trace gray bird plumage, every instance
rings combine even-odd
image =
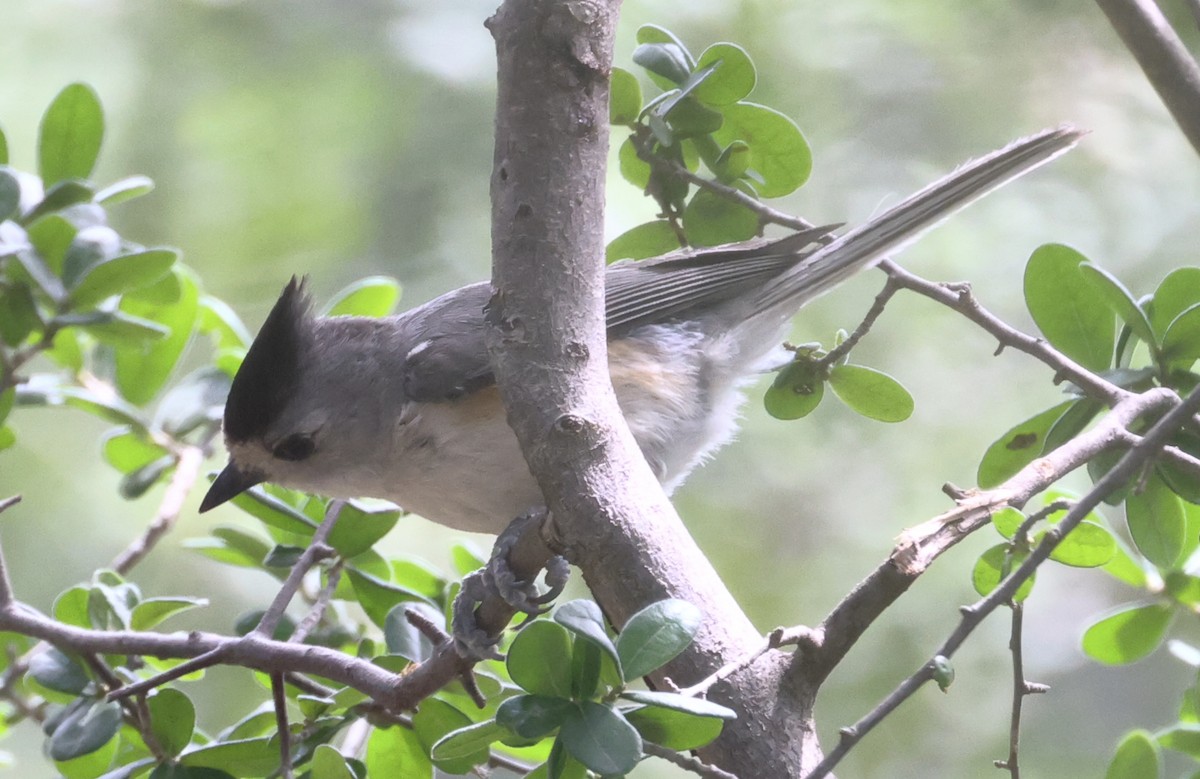
[[[224,417],[230,461],[206,495],[201,510],[207,510],[262,480],[336,497],[383,497],[426,517],[463,530],[495,532],[542,500],[500,407],[484,338],[483,309],[491,294],[486,282],[460,288],[403,314],[383,319],[314,317],[302,283],[293,279],[269,314],[232,385]],[[1071,148],[1081,134],[1069,127],[1043,132],[968,164],[838,239],[820,227],[775,241],[762,240],[610,266],[605,277],[610,371],[622,412],[649,463],[669,490],[734,433],[742,385],[768,364],[789,318],[805,303],[890,252],[898,250],[963,206]]]

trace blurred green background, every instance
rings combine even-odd
[[[406,307],[488,274],[489,204],[494,73],[492,42],[482,24],[496,0],[212,0],[7,0],[0,56],[0,115],[17,167],[32,169],[38,116],[63,84],[82,79],[98,88],[110,121],[97,181],[143,172],[159,184],[153,196],[117,208],[118,230],[137,241],[178,246],[211,292],[229,301],[254,329],[291,273],[308,273],[320,297],[368,273],[400,277]],[[747,47],[760,70],[757,98],[795,117],[814,147],[812,182],[777,206],[820,223],[863,220],[965,160],[1037,129],[1069,120],[1092,131],[1077,151],[965,212],[905,254],[904,264],[934,279],[971,280],[984,303],[1021,328],[1031,327],[1020,300],[1022,263],[1044,241],[1071,243],[1143,295],[1172,267],[1195,263],[1200,193],[1197,160],[1097,9],[1089,3],[1018,1],[625,0],[617,58],[627,68],[637,26],[650,22],[669,27],[696,51],[719,39]],[[744,434],[677,493],[677,505],[699,542],[759,627],[815,622],[887,554],[897,534],[947,508],[942,482],[972,487],[977,459],[996,435],[1058,397],[1046,370],[1016,353],[993,357],[994,342],[963,320],[921,299],[897,300],[855,358],[898,376],[918,398],[914,418],[895,427],[869,422],[829,401],[809,420],[786,424],[766,418],[758,392],[746,406]],[[1120,732],[1171,722],[1190,670],[1163,651],[1130,668],[1104,669],[1083,658],[1077,640],[1094,615],[1131,595],[1099,573],[1046,567],[1027,609],[1027,675],[1054,688],[1027,702],[1023,761],[1034,776],[1099,777]],[[161,488],[133,504],[117,497],[117,475],[96,457],[102,424],[71,410],[25,410],[13,415],[19,446],[0,454],[0,493],[25,495],[0,528],[20,597],[39,608],[113,557],[151,519]],[[1006,613],[987,622],[956,659],[957,680],[947,695],[925,688],[853,752],[839,774],[848,777],[995,776],[991,761],[1007,754],[1010,679]],[[871,630],[829,681],[817,708],[826,745],[928,656],[957,622],[957,606],[975,599],[968,577],[975,555],[997,540],[984,530],[945,557]],[[271,581],[217,565],[179,547],[184,539],[241,519],[231,508],[198,517],[198,488],[177,530],[133,577],[149,595],[206,594],[214,603],[205,615],[170,625],[229,631],[233,615],[265,604]],[[883,282],[868,272],[799,316],[794,339],[829,341],[836,327],[853,327]],[[197,692],[204,725],[215,730],[252,707],[246,672],[218,669]],[[448,567],[449,532],[414,518],[393,531],[387,548]],[[609,238],[653,216],[653,205],[614,174],[609,192]],[[18,753],[14,776],[52,776],[39,757],[40,734],[28,726],[0,746]],[[654,765],[638,776],[677,776],[676,770]]]

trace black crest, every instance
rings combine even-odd
[[[270,312],[249,350],[232,383],[224,414],[225,435],[233,441],[243,441],[262,434],[273,422],[289,398],[293,396],[299,385],[303,356],[310,339],[311,327],[311,301],[305,288],[305,280],[293,277]]]

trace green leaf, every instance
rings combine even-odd
[[[717,67],[712,76],[705,80],[693,93],[696,98],[709,105],[722,106],[733,104],[750,94],[756,83],[756,72],[754,64],[745,50],[733,43],[721,42],[709,46],[697,59],[697,69],[716,63]]]
[[[90,85],[75,83],[66,87],[56,96],[42,118],[39,129],[38,154],[38,170],[47,187],[63,179],[72,178],[86,179],[90,174],[100,151],[104,130],[103,112],[98,97]]]
[[[44,197],[38,204],[22,217],[22,221],[29,223],[47,214],[56,212],[79,229],[90,226],[107,224],[104,210],[90,202],[94,196],[94,191],[88,183],[72,180],[66,180],[47,186]]]
[[[1118,278],[1100,267],[1085,261],[1078,266],[1086,282],[1091,284],[1096,293],[1106,302],[1109,307],[1133,332],[1138,338],[1152,347],[1156,347],[1157,341],[1151,322],[1132,294]]]
[[[732,720],[737,718],[736,712],[729,708],[707,700],[673,693],[654,691],[629,690],[622,693],[620,697],[649,706],[668,709],[697,717],[712,718],[723,720]]]
[[[269,775],[280,768],[280,754],[275,740],[266,738],[246,739],[218,742],[197,748],[180,756],[179,763],[185,766],[195,768],[210,768],[226,772],[235,777],[260,777]]]
[[[883,422],[900,422],[910,417],[914,408],[913,398],[901,384],[888,374],[861,365],[843,364],[832,367],[829,376],[829,384],[839,399],[859,414]]]
[[[1063,445],[1083,431],[1091,421],[1105,407],[1102,403],[1089,398],[1083,398],[1073,403],[1068,410],[1053,423],[1045,435],[1042,454],[1048,454]]]
[[[154,190],[154,183],[150,178],[143,175],[134,175],[119,180],[96,193],[94,202],[111,206],[146,195]]]
[[[1200,267],[1182,267],[1171,271],[1160,283],[1153,296],[1149,309],[1150,320],[1156,334],[1161,339],[1165,334],[1170,323],[1185,310],[1200,303]]]
[[[227,527],[218,527],[211,531],[214,538],[189,539],[184,541],[184,547],[198,551],[211,559],[228,564],[252,568],[261,568],[262,561],[272,546],[255,535],[237,528]]]
[[[553,616],[554,621],[566,628],[574,634],[592,642],[608,655],[619,668],[620,660],[616,647],[607,633],[603,616],[597,604],[590,600],[580,599],[563,604],[556,609]]]
[[[381,628],[385,626],[388,613],[398,604],[407,602],[424,600],[416,593],[392,584],[353,568],[346,568],[346,574],[350,581],[360,604],[371,620]]]
[[[0,452],[11,447],[16,443],[16,436],[11,427],[5,426],[0,426]]]
[[[1024,522],[1026,518],[1022,512],[1016,509],[1009,507],[1005,507],[993,513],[991,520],[993,525],[1000,534],[1004,537],[1011,540],[1015,535],[1017,531]]]
[[[1,127],[0,130],[0,164],[7,164],[9,161],[9,154],[7,138]]]
[[[235,496],[230,502],[266,525],[288,533],[308,538],[315,532],[317,525],[305,515],[285,502],[257,487]]]
[[[375,728],[367,741],[366,761],[368,768],[367,779],[433,779],[433,766],[424,747],[415,732],[396,726],[387,728]]]
[[[194,608],[204,607],[208,605],[208,600],[203,598],[179,597],[156,597],[143,599],[133,608],[130,625],[131,629],[137,631],[149,630],[174,615]]]
[[[100,315],[96,320],[80,325],[81,329],[101,343],[119,349],[147,349],[171,334],[167,327],[117,310],[110,312],[93,311],[81,316]],[[60,322],[70,320],[71,314],[55,318]]]
[[[190,743],[195,726],[196,711],[190,697],[177,689],[166,687],[160,689],[147,700],[151,729],[156,741],[170,757],[178,756]]]
[[[1125,606],[1092,624],[1084,634],[1082,644],[1085,653],[1101,663],[1115,665],[1131,663],[1151,654],[1162,642],[1173,615],[1171,607],[1159,604]]]
[[[713,171],[721,182],[732,185],[745,175],[753,160],[750,148],[744,141],[735,141],[724,148],[711,166]]]
[[[432,746],[430,753],[432,758],[439,761],[456,759],[476,754],[481,750],[485,750],[494,742],[508,735],[509,731],[492,719],[468,725],[445,735]]]
[[[524,739],[538,739],[555,731],[571,716],[577,711],[576,704],[565,698],[534,694],[514,696],[502,702],[496,711],[496,722],[507,730]]]
[[[242,321],[228,304],[217,298],[207,295],[200,297],[197,327],[200,331],[212,336],[218,348],[228,348],[247,347],[253,339]]]
[[[49,214],[38,219],[28,226],[27,235],[30,242],[37,251],[43,264],[39,267],[23,262],[23,265],[32,278],[50,295],[50,286],[62,290],[62,283],[56,276],[64,271],[65,256],[78,231],[76,226],[59,214]],[[52,284],[45,278],[47,272],[55,277]],[[62,294],[51,294],[56,301]]]
[[[52,610],[55,619],[65,624],[88,629],[93,628],[88,611],[89,588],[81,585],[77,585],[62,592],[55,600]],[[78,690],[70,690],[70,692],[78,692]]]
[[[750,169],[758,174],[755,185],[759,195],[764,198],[782,197],[794,191],[807,181],[812,167],[811,151],[801,131],[791,119],[779,112],[762,105],[740,101],[721,110],[725,120],[720,129],[713,133],[713,137],[722,147],[739,140],[749,145],[751,157]]]
[[[112,258],[91,266],[68,294],[68,304],[76,308],[89,308],[110,297],[146,287],[165,277],[178,258],[177,252],[165,249],[154,249]]]
[[[1048,432],[1054,424],[1073,405],[1074,401],[1068,401],[1041,412],[1010,429],[989,447],[982,458],[977,473],[977,480],[980,488],[987,489],[997,486],[1013,476],[1042,453]]]
[[[1196,304],[1182,311],[1169,325],[1163,337],[1162,346],[1162,355],[1165,362],[1185,367],[1200,358],[1200,304]]]
[[[20,206],[20,199],[21,191],[20,184],[15,175],[5,167],[0,167],[0,222],[7,220],[17,214]]]
[[[1157,741],[1160,746],[1189,755],[1200,760],[1200,725],[1188,723],[1174,726],[1158,734]]]
[[[1105,528],[1093,522],[1083,521],[1072,530],[1055,548],[1049,557],[1060,563],[1076,567],[1086,568],[1103,566],[1113,559],[1117,550],[1116,542],[1112,534]],[[1036,541],[1040,543],[1040,536]]]
[[[447,582],[440,572],[421,562],[414,560],[399,559],[390,561],[391,573],[391,581],[406,588],[419,593],[431,600],[436,600],[444,593]]]
[[[673,136],[678,139],[699,138],[707,136],[721,127],[724,121],[723,115],[718,111],[708,107],[691,97],[687,97],[674,101],[668,101],[669,108],[664,112]]]
[[[615,238],[608,245],[606,251],[606,261],[610,263],[622,259],[643,259],[657,256],[680,248],[679,238],[670,222],[663,219],[640,224]]]
[[[690,76],[691,69],[686,51],[681,45],[673,42],[656,42],[654,43],[644,43],[636,47],[631,56],[633,62],[648,71],[654,81],[660,86],[667,89],[683,83]]]
[[[445,736],[464,727],[470,726],[472,722],[468,716],[446,701],[435,698],[428,698],[422,702],[413,718],[413,728],[428,751]],[[450,774],[468,774],[473,767],[487,762],[489,755],[487,746],[480,746],[473,752],[451,758],[438,758],[434,760],[436,767]]]
[[[623,178],[640,189],[644,190],[649,186],[652,170],[650,164],[641,158],[631,136],[622,143],[618,150],[618,168]]]
[[[779,371],[769,388],[764,395],[764,405],[767,412],[773,417],[783,420],[794,420],[806,416],[816,409],[823,397],[824,389],[824,379],[816,362],[810,359],[796,359]]]
[[[600,683],[602,672],[605,666],[614,670],[613,679],[616,686],[623,686],[623,682],[615,672],[615,664],[593,643],[576,635],[572,643],[572,648],[570,660],[571,698],[577,700],[591,699],[595,697]]]
[[[706,189],[699,189],[689,198],[682,215],[682,225],[691,245],[703,247],[743,241],[755,236],[759,230],[760,224],[758,215],[744,206]]]
[[[1154,475],[1146,481],[1144,490],[1140,493],[1131,494],[1126,500],[1126,519],[1133,542],[1138,551],[1152,563],[1162,569],[1172,568],[1179,559],[1186,541],[1186,519],[1181,501],[1158,476]]]
[[[397,655],[416,663],[423,662],[433,654],[433,645],[430,639],[408,621],[406,613],[410,609],[439,627],[445,622],[441,610],[429,604],[418,602],[402,602],[391,609],[386,616],[383,627],[386,646],[389,654]]]
[[[507,653],[506,665],[510,676],[514,682],[528,692],[547,696],[570,697],[572,692],[571,675],[571,641],[569,633],[561,624],[539,619],[517,633]]]
[[[51,690],[77,695],[83,692],[90,682],[90,678],[82,666],[73,658],[54,648],[51,648],[33,655],[29,662],[28,672],[39,684]]]
[[[116,384],[122,395],[136,405],[143,405],[151,401],[166,383],[191,336],[198,309],[199,290],[197,282],[192,273],[177,264],[171,269],[181,287],[181,296],[177,303],[164,304],[145,301],[125,295],[120,302],[121,311],[165,325],[171,333],[168,337],[140,349],[121,349],[116,352]]]
[[[314,749],[311,764],[311,771],[309,779],[357,779],[347,763],[345,758],[340,754],[336,748],[328,744],[320,744]]]
[[[392,314],[401,296],[401,284],[393,278],[384,276],[372,276],[357,281],[341,290],[333,296],[322,313],[326,316],[341,316],[346,315],[379,318]]]
[[[159,765],[148,775],[147,779],[238,779],[234,775],[225,771],[206,767],[194,767],[169,763],[164,763]],[[107,779],[107,776],[100,778]]]
[[[124,425],[105,432],[102,441],[101,448],[104,459],[120,473],[129,473],[157,460],[167,453],[163,447],[149,438],[143,433],[128,425]]]
[[[347,558],[353,557],[369,549],[395,526],[401,514],[400,510],[395,508],[379,509],[369,509],[353,501],[345,503],[340,515],[329,536],[328,542],[338,553]]]
[[[1147,583],[1147,574],[1141,563],[1128,552],[1123,544],[1118,541],[1114,557],[1102,568],[1105,572],[1117,579],[1136,588],[1144,588]]]
[[[667,663],[681,652],[691,643],[703,620],[703,613],[695,606],[680,599],[668,599],[651,604],[637,612],[626,622],[618,636],[616,646],[624,680],[631,681],[643,677]]]
[[[14,347],[23,343],[32,332],[41,330],[43,326],[31,289],[23,284],[0,287],[0,338],[6,344]]]
[[[611,125],[635,125],[642,107],[643,96],[640,85],[636,77],[631,72],[615,66],[611,72],[609,113]]]
[[[620,713],[610,706],[588,701],[578,704],[563,723],[560,730],[560,738],[566,749],[578,760],[591,770],[602,775],[626,774],[636,766],[642,755],[642,740],[636,730]]]
[[[643,739],[676,751],[686,751],[698,748],[709,743],[719,735],[723,727],[723,721],[717,718],[691,715],[678,710],[656,707],[647,707],[625,712],[625,717],[638,731]]]
[[[1027,306],[1036,324],[1052,345],[1089,370],[1102,371],[1112,366],[1115,339],[1114,315],[1104,296],[1097,291],[1097,285],[1084,276],[1080,266],[1088,259],[1076,250],[1061,244],[1046,244],[1035,250],[1027,263],[1024,278],[1024,293]]]
[[[461,577],[487,565],[487,559],[472,543],[464,541],[454,544],[451,548],[451,558],[455,569]]]
[[[15,387],[10,387],[0,392],[0,424],[3,424],[10,414],[15,402],[16,391]]]
[[[1010,544],[998,544],[985,551],[977,560],[972,572],[972,582],[976,592],[983,596],[991,594],[1011,572],[1021,565],[1028,554],[1011,548]],[[1024,600],[1032,589],[1037,575],[1028,577],[1018,588],[1013,597],[1013,601],[1018,603]]]
[[[115,702],[90,701],[85,703],[81,700],[84,704],[74,709],[58,724],[49,740],[49,756],[56,761],[64,761],[97,751],[117,735],[121,727],[122,713],[120,705]]]
[[[1127,734],[1118,745],[1116,752],[1106,771],[1105,779],[1157,779],[1161,774],[1159,749],[1151,734],[1143,730],[1136,730]]]

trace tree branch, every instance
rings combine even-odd
[[[951,657],[979,624],[998,607],[1011,600],[1021,586],[1051,554],[1057,545],[1095,509],[1104,498],[1132,478],[1145,463],[1156,455],[1168,439],[1200,409],[1200,387],[1196,387],[1182,402],[1175,403],[1177,396],[1165,389],[1152,390],[1139,397],[1145,400],[1144,413],[1159,407],[1165,401],[1174,406],[1153,424],[1139,443],[1124,454],[1117,463],[1066,514],[1063,519],[1045,534],[1043,539],[1020,566],[986,597],[964,609],[960,624],[935,653],[934,657]],[[932,659],[902,682],[881,704],[852,726],[843,730],[841,740],[811,772],[806,779],[819,779],[826,776],[855,744],[934,675]],[[1138,403],[1122,404],[1126,409]],[[1118,416],[1119,408],[1111,416]]]
[[[667,597],[682,598],[705,609],[705,622],[694,643],[665,669],[671,678],[687,683],[753,651],[761,639],[680,522],[638,449],[619,411],[608,374],[603,297],[603,203],[608,141],[608,80],[617,2],[565,4],[546,0],[507,1],[489,22],[498,53],[496,144],[493,177],[493,296],[487,312],[489,346],[502,398],[524,454],[556,520],[569,559],[580,566],[596,600],[618,627],[639,608]],[[781,776],[797,774],[803,753],[816,754],[809,699],[783,702],[796,692],[778,687],[782,656],[713,688],[712,697],[735,708],[740,715],[702,755],[703,759],[735,773]],[[768,730],[786,735],[784,744],[768,745],[759,736]]]
[[[1185,136],[1196,151],[1200,153],[1200,68],[1159,8],[1152,0],[1095,0],[1138,63]]]

